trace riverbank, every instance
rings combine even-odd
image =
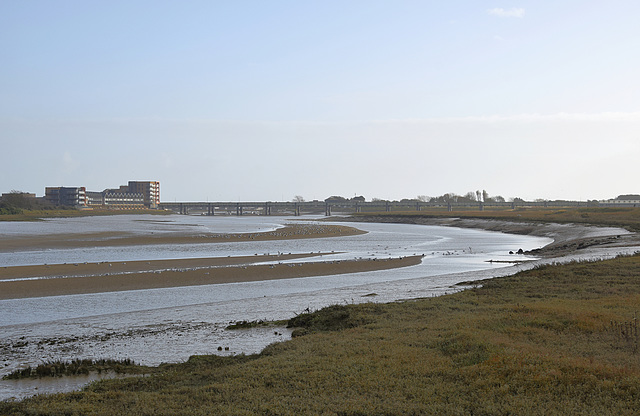
[[[132,392],[131,399],[141,404],[144,400],[164,403],[164,398],[185,402],[185,413],[211,412],[216,413],[255,413],[306,414],[315,413],[344,414],[395,413],[408,413],[412,411],[403,402],[421,406],[447,402],[437,409],[412,407],[413,412],[448,414],[445,410],[471,402],[478,402],[477,413],[502,405],[482,398],[497,394],[490,387],[474,384],[475,393],[452,381],[483,363],[485,350],[494,351],[496,346],[489,342],[507,336],[499,329],[490,334],[483,325],[484,320],[504,320],[504,317],[483,315],[488,304],[496,298],[491,295],[486,304],[475,299],[455,298],[451,303],[422,299],[383,305],[339,308],[332,313],[330,321],[338,320],[340,331],[330,333],[309,328],[311,341],[300,343],[306,336],[284,344],[267,348],[263,354],[244,356],[240,359],[208,356],[191,358],[189,362],[172,367],[161,379],[172,379],[165,387],[155,376],[142,390],[130,385],[119,387],[107,384],[89,393],[74,393],[74,404],[64,405],[59,414],[74,414],[73,405],[79,405],[76,414],[88,413],[106,414],[120,408],[149,414],[161,412],[165,407],[142,410],[141,405],[128,405],[117,400],[121,391]],[[528,302],[542,299],[537,290],[543,294],[556,293],[552,286],[533,286],[522,299],[506,292],[505,302],[492,304],[495,308],[510,312],[514,302],[529,307]],[[316,392],[312,386],[326,384],[330,393],[341,385],[352,397],[335,396],[345,400],[338,403],[321,391]],[[293,397],[282,391],[287,382],[296,391],[308,391],[320,400],[316,403]],[[264,399],[234,393],[220,386],[218,382],[238,387],[244,383]],[[591,238],[594,234],[580,234],[571,225],[555,231],[565,233],[565,242],[580,237]],[[285,374],[260,373],[264,368],[285,362]],[[427,387],[414,378],[414,372],[431,380],[437,391],[427,392]],[[153,349],[162,345],[173,349],[184,340],[180,337],[170,342],[155,342]],[[37,398],[29,401],[23,410],[14,409],[18,414],[36,409]],[[300,385],[292,384],[292,371],[306,374]],[[563,315],[548,325],[553,328],[570,319]],[[49,407],[43,406],[41,413],[61,408],[52,400]],[[178,393],[171,390],[172,384],[191,386]],[[216,384],[214,390],[207,390],[197,379]],[[591,276],[592,266],[588,265],[580,271],[581,276]],[[425,362],[433,366],[435,373],[424,374]],[[618,272],[623,273],[634,267],[618,265]],[[130,336],[123,343],[130,351],[133,340]],[[518,386],[517,382],[507,378],[500,383]],[[508,361],[529,352],[529,348],[524,353],[507,356]],[[543,326],[548,324],[542,313],[538,318]],[[255,360],[256,366],[241,367],[247,362]],[[408,306],[401,314],[395,305]],[[180,413],[168,404],[168,413]],[[280,399],[288,403],[286,407],[277,405]],[[515,344],[521,348],[524,341],[516,339]],[[433,333],[432,328],[439,325],[442,329]],[[383,332],[391,326],[395,332]],[[476,353],[481,357],[477,363],[474,357]],[[471,375],[465,382],[474,383]],[[328,380],[323,374],[334,374]],[[514,407],[512,413],[524,408]],[[302,360],[308,360],[308,366],[303,365]],[[331,349],[325,342],[335,344]],[[99,399],[103,393],[109,397]],[[226,405],[221,404],[223,394]],[[561,304],[564,298],[556,297]],[[409,383],[417,381],[413,388]],[[386,389],[378,388],[385,383]]]
[[[640,247],[640,234],[623,228],[597,224],[580,223],[553,223],[537,221],[517,220],[505,220],[489,218],[439,217],[416,214],[405,215],[393,214],[361,214],[339,219],[351,222],[399,223],[479,229],[514,234],[526,235],[551,238],[555,241],[544,247],[526,252],[526,254],[547,258],[565,256],[587,248],[607,248]]]
[[[337,305],[295,320],[305,335],[268,347],[261,354],[230,356],[192,356],[186,363],[163,366],[149,377],[102,381],[75,393],[33,397],[19,402],[0,402],[0,413],[8,415],[52,415],[199,414],[316,414],[339,415],[386,414],[490,415],[529,414],[633,415],[640,406],[640,365],[635,314],[640,297],[640,257],[635,256],[597,262],[547,266],[501,278],[492,279],[475,288],[445,296],[384,304]]]

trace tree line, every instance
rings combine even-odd
[[[2,195],[0,199],[0,215],[13,215],[22,214],[25,210],[48,209],[52,209],[56,208],[42,199],[37,199],[31,194],[16,190],[12,190],[11,192]]]

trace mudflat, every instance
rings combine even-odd
[[[19,277],[24,280],[12,280],[0,282],[0,299],[10,299],[107,292],[226,283],[256,281],[340,274],[379,270],[403,267],[419,264],[422,256],[413,256],[388,259],[340,260],[292,263],[248,264],[248,262],[256,263],[256,256],[243,257],[194,259],[165,260],[137,262],[111,262],[64,265],[50,265],[5,267],[0,270],[3,279]],[[321,253],[310,254],[259,256],[260,262],[301,258],[321,255]]]
[[[0,267],[0,299],[12,299],[134,290],[280,279],[351,273],[395,268],[419,264],[422,257],[417,256],[389,259],[310,261],[293,263],[294,260],[321,256],[336,253],[279,253],[247,256],[116,262],[80,263]],[[123,232],[73,233],[37,236],[27,236],[0,240],[0,251],[25,250],[36,249],[168,244],[188,244],[335,237],[362,234],[366,232],[352,227],[338,225],[292,224],[273,231],[235,234],[184,234],[168,233],[156,235],[130,235]]]
[[[62,248],[77,248],[169,244],[188,244],[249,241],[263,241],[287,239],[324,238],[365,234],[366,232],[353,227],[339,225],[291,224],[273,231],[234,234],[226,233],[185,234],[175,233],[165,233],[141,235],[136,235],[123,232],[76,233],[18,236],[0,240],[0,251],[36,250]]]

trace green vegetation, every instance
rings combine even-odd
[[[18,209],[11,212],[3,212],[0,207],[0,221],[37,221],[44,218],[64,218],[94,216],[121,215],[149,214],[158,215],[172,214],[168,211],[149,209],[121,210],[81,210],[70,207],[66,208],[62,207],[55,207],[47,208],[43,207],[40,209]]]
[[[292,332],[292,337],[296,337],[316,332],[329,331],[334,331],[357,327],[371,321],[371,316],[382,310],[382,306],[375,304],[369,304],[368,307],[361,307],[357,309],[342,305],[334,305],[327,307],[315,312],[302,313],[291,319],[287,322],[287,327],[296,329]]]
[[[9,193],[4,195],[0,200],[0,217],[7,215],[19,215],[26,209],[31,209],[38,205],[35,199],[28,196],[29,194],[14,190]]]
[[[289,324],[304,329],[304,334],[284,343],[273,344],[256,356],[194,356],[187,363],[162,366],[147,377],[100,381],[79,392],[34,397],[20,402],[0,403],[0,415],[193,415],[232,414],[297,415],[301,414],[362,415],[430,414],[437,415],[633,415],[640,409],[640,361],[636,315],[640,301],[640,255],[604,261],[545,266],[512,276],[485,281],[473,288],[446,296],[394,303],[334,306],[293,318]]]
[[[445,209],[435,209],[425,208],[421,211],[406,212],[373,212],[354,214],[355,217],[375,216],[380,217],[396,217],[411,221],[421,218],[449,218],[453,217],[462,218],[491,219],[521,222],[566,223],[575,223],[626,228],[631,231],[640,231],[640,208],[628,207],[588,207],[584,208],[535,208],[499,209],[471,210],[450,212]]]
[[[137,365],[131,359],[118,360],[104,359],[96,360],[84,359],[82,360],[78,359],[70,362],[64,362],[60,361],[44,363],[34,368],[30,367],[15,371],[3,377],[5,380],[14,379],[34,378],[49,377],[57,377],[73,375],[89,374],[91,372],[101,373],[107,371],[112,371],[123,374],[139,374],[151,371],[149,367]]]
[[[240,321],[229,324],[226,328],[228,330],[244,329],[248,329],[262,327],[262,328],[267,327],[272,327],[285,325],[287,321],[268,321],[260,320],[248,321],[244,321]]]

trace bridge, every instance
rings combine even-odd
[[[267,201],[259,202],[163,202],[158,205],[159,209],[169,210],[179,214],[224,215],[266,215],[293,215],[312,214],[330,216],[333,212],[348,213],[371,212],[420,211],[424,209],[445,209],[450,212],[457,210],[477,210],[482,211],[487,208],[492,209],[515,209],[519,207],[585,207],[594,204],[580,201],[504,202],[434,202],[412,201],[372,201],[368,202],[347,200],[343,201],[278,202]]]

